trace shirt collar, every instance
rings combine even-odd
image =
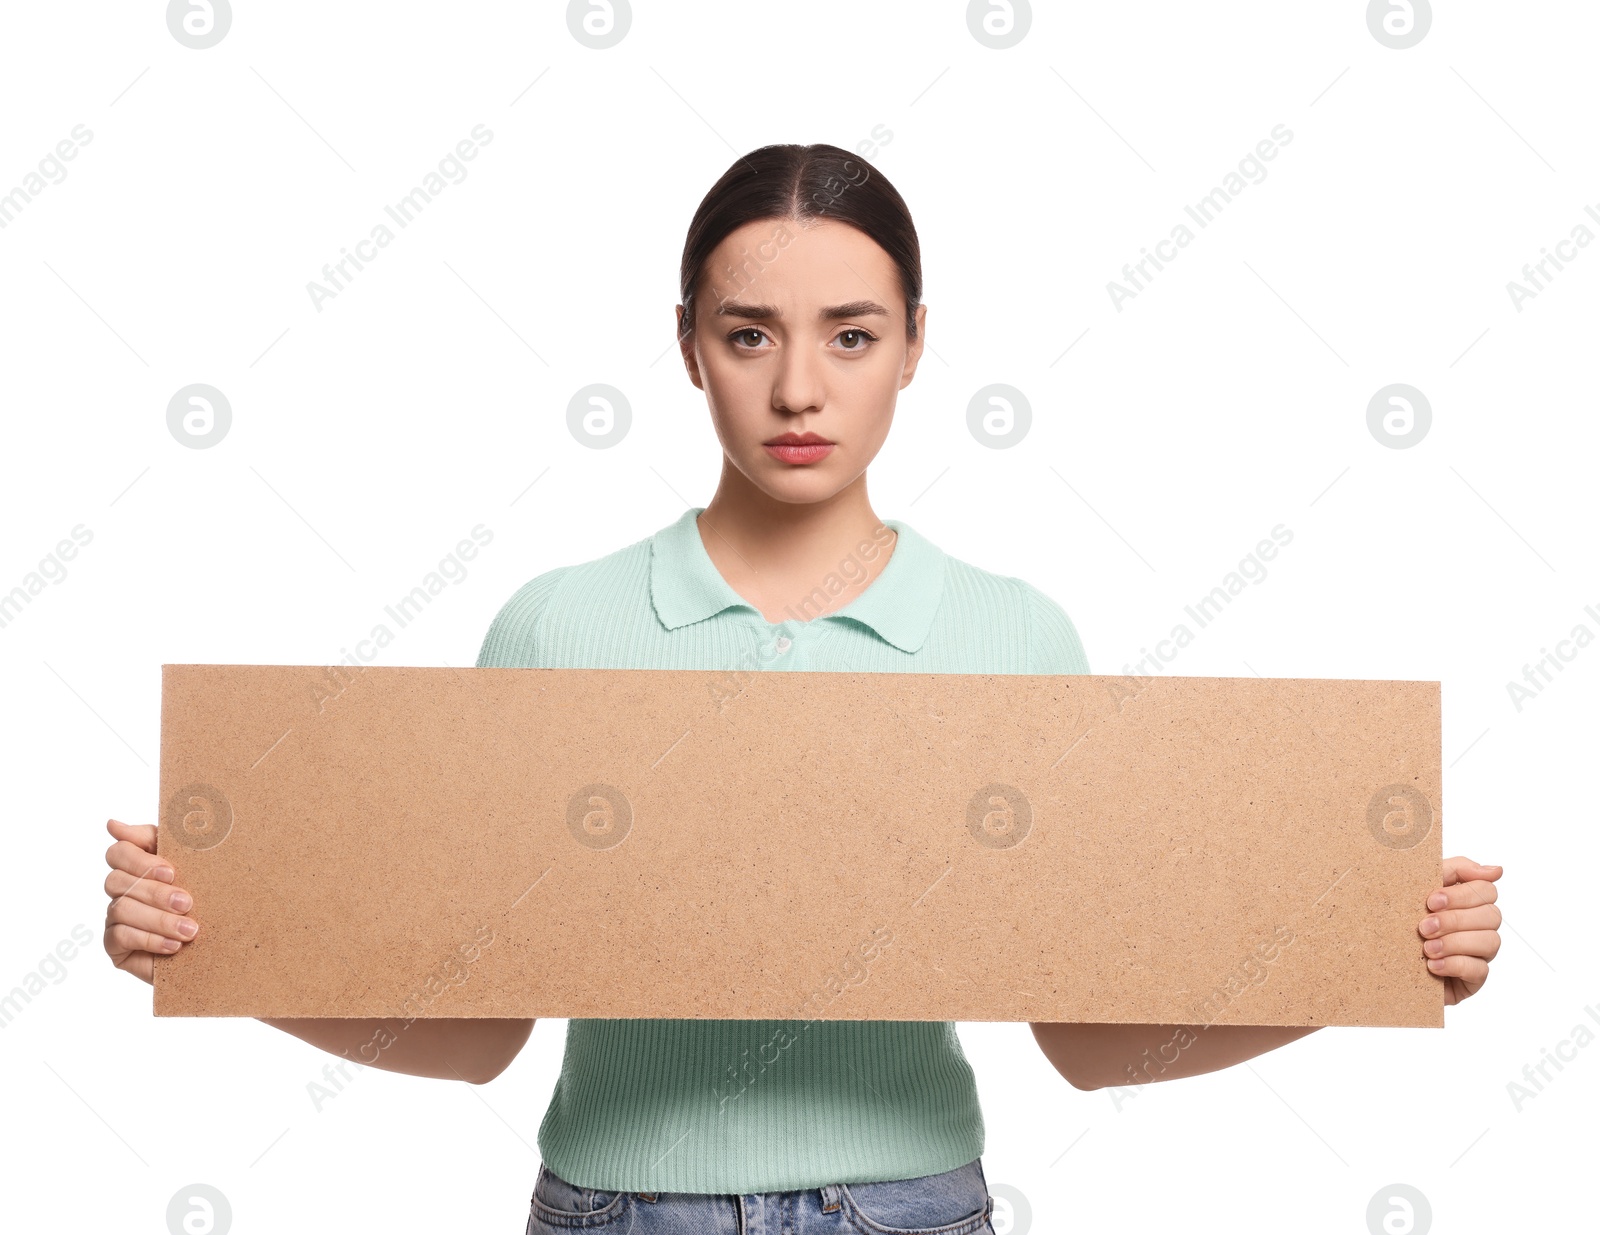
[[[884,523],[898,534],[887,563],[864,591],[842,608],[814,620],[850,619],[866,625],[884,640],[908,653],[917,651],[927,637],[943,593],[946,555],[935,545],[899,519],[885,519]],[[692,507],[651,538],[650,591],[655,612],[665,628],[674,629],[708,618],[730,607],[739,607],[766,620],[726,582],[707,553],[695,520],[705,507]]]

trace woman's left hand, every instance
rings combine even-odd
[[[1419,933],[1424,937],[1423,951],[1429,971],[1445,979],[1445,1005],[1454,1005],[1478,991],[1487,980],[1489,963],[1496,956],[1501,941],[1498,932],[1503,917],[1494,903],[1498,895],[1494,883],[1503,873],[1503,867],[1482,865],[1464,857],[1444,858],[1443,886],[1429,894],[1425,906],[1430,912],[1419,924]]]

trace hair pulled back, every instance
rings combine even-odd
[[[679,337],[692,333],[697,297],[712,252],[729,234],[748,223],[762,220],[808,222],[825,218],[850,225],[878,243],[898,268],[909,338],[916,338],[916,311],[921,302],[922,279],[918,238],[906,203],[888,179],[861,158],[837,146],[822,144],[775,144],[761,147],[736,160],[704,196],[690,223],[680,266],[680,303],[684,306]],[[748,283],[747,267],[762,263],[754,257],[725,272],[730,286]]]

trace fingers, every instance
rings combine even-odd
[[[138,928],[119,923],[109,923],[104,929],[103,946],[114,966],[132,973],[147,983],[153,984],[155,954],[170,955],[182,946],[178,940],[160,937]]]
[[[1486,962],[1494,959],[1500,945],[1500,935],[1492,929],[1459,931],[1423,942],[1424,955],[1431,958],[1454,956],[1476,957]]]
[[[1426,905],[1431,910],[1468,907],[1492,903],[1497,900],[1498,890],[1492,882],[1475,879],[1434,890],[1427,898]]]
[[[125,896],[111,902],[106,913],[106,926],[111,928],[118,943],[131,949],[169,954],[177,951],[180,944],[194,938],[200,925],[191,918],[168,912]]]
[[[106,925],[104,936],[107,951],[114,959],[135,952],[143,952],[151,954],[170,955],[176,952],[181,945],[181,941],[160,936],[138,928],[119,923]]]
[[[1450,955],[1440,958],[1429,958],[1426,963],[1430,972],[1439,977],[1459,979],[1467,989],[1466,994],[1470,995],[1486,982],[1489,970],[1488,962],[1478,957],[1461,955]]]
[[[1484,904],[1461,909],[1443,910],[1424,919],[1418,925],[1419,934],[1430,938],[1444,935],[1457,931],[1479,929],[1497,930],[1502,923],[1502,913],[1495,904]]]
[[[1449,885],[1471,879],[1497,880],[1503,873],[1503,867],[1497,865],[1487,866],[1464,857],[1457,856],[1443,859],[1443,884]]]
[[[1445,980],[1445,1003],[1453,1004],[1476,993],[1488,979],[1489,963],[1497,955],[1500,943],[1501,912],[1494,903],[1496,892],[1492,881],[1500,876],[1501,868],[1484,866],[1462,858],[1445,860],[1445,887],[1429,895],[1428,906],[1436,911],[1419,924],[1426,966],[1431,973]]]
[[[124,871],[137,877],[154,879],[171,884],[175,878],[175,873],[170,863],[146,851],[134,842],[127,840],[120,840],[113,843],[106,851],[106,861],[112,868]]]
[[[114,819],[107,820],[107,830],[114,839],[105,856],[110,869],[104,884],[109,900],[102,945],[116,968],[124,969],[148,983],[153,983],[155,955],[173,955],[198,932],[198,922],[183,916],[193,906],[192,895],[174,885],[176,874],[170,862],[156,856],[157,829],[150,825],[130,825]]]
[[[157,830],[153,825],[129,825],[111,818],[107,823],[107,829],[115,839],[129,841],[151,853],[155,853]]]
[[[104,887],[106,894],[111,898],[130,897],[147,905],[170,910],[179,915],[188,912],[193,906],[192,896],[184,889],[162,882],[133,875],[123,870],[113,869],[106,877]]]

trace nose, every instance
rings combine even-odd
[[[809,346],[787,347],[779,358],[774,377],[773,403],[776,408],[794,413],[801,413],[819,410],[825,400],[824,358]]]

